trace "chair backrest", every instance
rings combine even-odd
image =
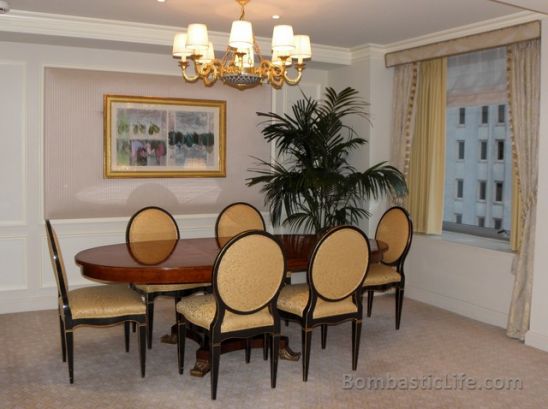
[[[247,203],[241,202],[237,202],[226,207],[219,215],[216,222],[215,231],[216,237],[231,238],[245,231],[252,230],[265,230],[265,222],[260,212],[253,206]]]
[[[258,311],[271,303],[275,303],[286,271],[286,261],[282,248],[272,235],[266,232],[257,230],[251,230],[240,234],[229,241],[223,248],[216,259],[213,272],[213,291],[217,300],[217,304],[232,312],[242,314],[248,314]]]
[[[68,305],[68,282],[64,262],[60,248],[57,236],[49,220],[46,220],[46,226],[48,245],[53,271],[56,279],[58,291],[58,295],[62,300],[64,305]]]
[[[154,206],[150,206],[137,211],[130,219],[126,231],[126,243],[146,241],[169,240],[178,240],[180,236],[179,230],[176,222],[172,215],[164,209]]]
[[[309,265],[308,276],[311,290],[324,300],[331,301],[338,301],[348,297],[360,289],[366,276],[369,264],[370,252],[369,242],[366,235],[358,228],[351,226],[339,226],[328,231],[320,240],[315,248]]]
[[[387,210],[383,215],[377,227],[375,238],[388,244],[388,250],[384,252],[382,261],[386,264],[394,265],[399,263],[406,254],[411,244],[413,229],[411,219],[406,209],[396,206]]]

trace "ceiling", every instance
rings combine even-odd
[[[313,43],[342,47],[351,47],[364,44],[389,44],[406,39],[516,13],[522,10],[496,1],[484,0],[298,0],[252,0],[246,8],[246,18],[252,21],[256,35],[270,37],[273,24],[292,24],[296,34],[310,34]],[[8,0],[12,9],[146,23],[184,28],[191,22],[206,23],[211,31],[229,32],[231,21],[239,18],[239,6],[232,0],[168,0],[164,3],[153,0]],[[536,3],[547,4],[545,0],[522,0],[521,3]],[[276,13],[282,17],[276,23],[271,17]]]

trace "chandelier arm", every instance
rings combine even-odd
[[[192,83],[196,82],[200,77],[201,76],[197,75],[189,76],[186,71],[187,71],[188,63],[186,62],[180,62],[180,64],[179,64],[181,68],[183,77],[185,81]]]
[[[298,64],[296,68],[298,73],[296,78],[291,78],[287,75],[287,71],[285,69],[283,76],[285,80],[288,85],[295,85],[299,83],[302,77],[302,73],[304,69],[304,66]]]

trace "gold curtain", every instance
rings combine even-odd
[[[416,232],[430,234],[441,234],[442,229],[445,162],[445,146],[446,98],[446,85],[447,67],[446,58],[441,58],[420,63],[419,72],[415,126],[412,144],[408,183],[409,191],[408,204]]]

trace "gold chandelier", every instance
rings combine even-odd
[[[219,79],[225,84],[240,90],[251,88],[266,83],[277,89],[281,88],[285,83],[289,85],[296,85],[301,79],[305,65],[304,60],[311,58],[310,38],[306,35],[294,35],[292,26],[286,25],[276,25],[273,30],[272,41],[272,56],[270,60],[263,57],[261,51],[253,33],[251,22],[244,20],[245,14],[245,5],[251,0],[235,0],[241,7],[241,14],[239,20],[233,21],[230,34],[228,47],[222,59],[215,58],[213,44],[209,41],[207,28],[206,24],[189,24],[186,33],[177,33],[174,38],[172,54],[174,58],[181,58],[179,63],[184,80],[192,83],[201,79],[206,86],[211,86]],[[287,70],[293,66],[297,73],[294,78],[290,78]]]

